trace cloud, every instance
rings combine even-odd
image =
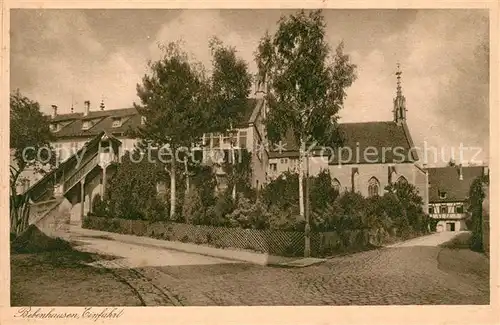
[[[135,55],[133,50],[124,48],[111,53],[99,39],[99,35],[94,31],[81,11],[73,10],[44,10],[34,15],[27,15],[23,12],[18,16],[14,15],[16,23],[20,23],[21,18],[26,27],[13,29],[11,59],[11,85],[15,88],[19,87],[21,91],[41,104],[42,110],[48,113],[51,104],[58,105],[61,113],[69,113],[72,102],[76,111],[82,110],[84,100],[90,100],[92,108],[96,109],[104,96],[106,106],[112,108],[130,107],[135,98],[135,86],[144,72],[145,59]]]
[[[403,29],[392,33],[380,41],[380,46],[363,55],[358,51],[354,51],[351,57],[358,66],[358,79],[349,90],[345,108],[341,113],[344,120],[355,121],[388,120],[392,119],[392,99],[395,95],[396,81],[394,74],[397,60],[401,63],[403,71],[402,81],[403,93],[407,100],[407,119],[415,143],[422,147],[424,142],[447,151],[460,147],[460,143],[468,147],[482,147],[481,159],[487,159],[489,150],[489,114],[488,93],[489,89],[488,70],[488,21],[486,12],[468,11],[424,10],[417,13],[414,20]],[[469,153],[464,159],[470,159],[473,153]]]
[[[489,140],[489,49],[488,20],[487,11],[467,10],[412,10],[406,11],[325,10],[327,22],[327,38],[333,48],[343,39],[353,62],[358,65],[358,78],[348,91],[348,97],[341,114],[341,122],[392,120],[392,102],[396,89],[395,68],[398,60],[403,68],[402,85],[408,108],[408,123],[416,145],[423,145],[424,141],[435,146],[458,147],[461,142],[467,146],[480,146],[484,148],[482,159],[487,159]],[[185,49],[208,68],[212,65],[208,44],[211,37],[216,35],[227,45],[236,47],[239,56],[247,62],[251,72],[256,72],[254,53],[260,39],[268,28],[272,32],[281,13],[279,10],[189,10],[161,13],[141,12],[142,18],[152,18],[144,23],[130,22],[136,12],[111,12],[107,15],[77,10],[11,10],[11,86],[40,102],[45,112],[49,113],[51,104],[59,105],[61,112],[68,112],[73,98],[77,111],[82,109],[84,100],[90,100],[92,107],[97,108],[103,95],[108,108],[129,107],[137,98],[135,87],[145,72],[147,59],[156,59],[161,55],[156,43],[183,40]],[[125,31],[116,31],[122,25]]]
[[[243,59],[248,63],[250,71],[256,72],[253,54],[259,42],[260,36],[249,34],[243,35],[235,31],[230,24],[227,24],[225,19],[218,10],[185,10],[176,18],[161,26],[156,36],[156,40],[150,44],[150,54],[153,59],[159,59],[161,51],[158,48],[158,43],[167,44],[170,42],[182,41],[183,49],[187,51],[195,61],[201,62],[208,71],[212,65],[209,46],[209,42],[212,37],[216,36],[222,40],[225,45],[235,47],[237,51],[237,56]]]

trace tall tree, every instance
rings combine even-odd
[[[22,177],[22,173],[28,169],[32,169],[36,173],[45,173],[55,162],[55,156],[49,142],[53,141],[53,136],[50,130],[49,118],[41,113],[39,103],[36,102],[21,94],[20,90],[17,90],[10,94],[10,152],[11,156],[10,173],[10,206],[11,232],[16,233],[20,233],[28,226],[29,210],[29,199],[25,193],[17,193],[17,186]]]
[[[266,126],[269,139],[273,142],[280,141],[290,129],[300,147],[299,164],[301,170],[304,155],[306,164],[305,171],[308,175],[309,160],[306,146],[314,145],[331,145],[340,140],[337,131],[338,112],[342,108],[346,95],[345,91],[355,80],[355,65],[350,63],[349,56],[343,53],[343,42],[338,46],[333,57],[325,38],[326,25],[321,10],[315,10],[308,13],[302,10],[294,14],[280,18],[276,32],[272,35],[266,34],[259,44],[256,57],[260,80],[264,83],[269,110]],[[309,217],[306,191],[306,214],[306,243],[305,256],[309,255]],[[299,191],[302,191],[302,182],[299,181]],[[299,179],[304,177],[301,171]]]
[[[248,70],[247,62],[236,56],[236,48],[225,46],[218,38],[212,38],[210,44],[213,60],[213,69],[211,79],[211,103],[213,110],[212,128],[217,132],[220,132],[229,137],[230,141],[231,164],[235,164],[234,140],[236,139],[234,132],[237,123],[240,122],[247,109],[247,102],[250,92],[252,81],[252,77]],[[236,184],[233,182],[232,187],[232,195],[234,201],[236,198]],[[232,168],[231,172],[237,171],[237,168]],[[234,180],[234,175],[229,177]]]
[[[190,60],[186,52],[181,49],[178,43],[171,43],[161,47],[164,56],[156,62],[149,62],[150,73],[145,75],[142,80],[142,84],[137,84],[137,93],[143,105],[135,105],[140,114],[145,117],[145,124],[137,129],[137,136],[154,147],[161,148],[169,148],[165,152],[169,157],[167,162],[170,176],[170,214],[172,218],[176,211],[176,178],[177,160],[180,148],[191,148],[192,144],[200,139],[207,127],[207,121],[210,116],[209,107],[209,83],[201,66]]]

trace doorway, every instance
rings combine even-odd
[[[447,229],[445,230],[449,231],[453,231],[451,232],[455,231],[455,223],[447,223],[446,226]]]

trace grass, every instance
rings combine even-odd
[[[439,246],[452,249],[469,249],[470,247],[472,237],[472,233],[468,232],[463,232],[449,241],[444,243]]]
[[[79,251],[66,247],[63,249],[32,253],[20,253],[15,251],[11,252],[11,306],[140,306],[141,302],[128,285],[120,281],[111,273],[105,269],[96,268],[83,264],[92,262],[106,257]]]

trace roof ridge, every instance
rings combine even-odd
[[[369,124],[384,123],[397,124],[393,121],[362,121],[360,122],[344,122],[338,123],[339,125],[354,124]]]

